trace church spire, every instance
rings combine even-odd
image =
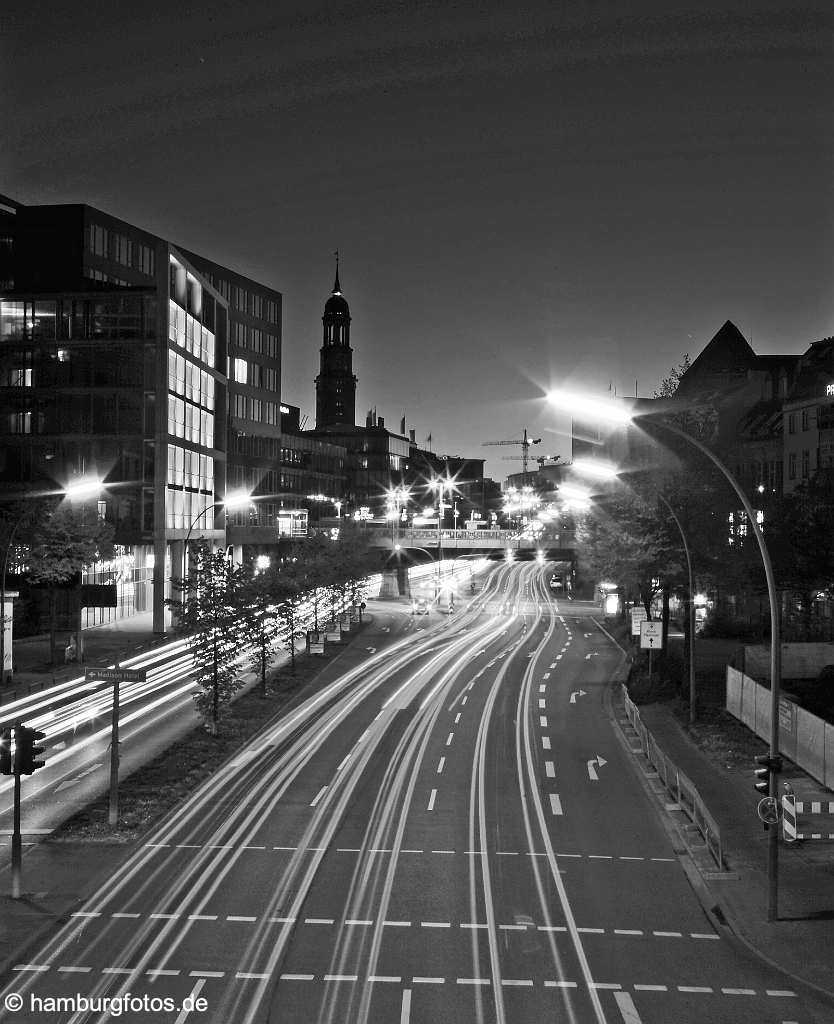
[[[339,250],[337,249],[334,253],[336,260],[336,265],[335,280],[333,290],[333,294],[340,295],[341,291],[339,279]]]

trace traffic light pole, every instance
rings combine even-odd
[[[21,827],[21,797],[20,774],[15,771],[14,778],[14,817],[12,841],[12,857],[11,866],[12,888],[11,894],[13,899],[19,899],[21,894],[22,856]]]
[[[119,765],[119,684],[118,678],[113,681],[112,718],[111,741],[110,774],[109,811],[109,824],[114,827],[118,821],[118,799]],[[118,661],[115,668],[119,669]]]

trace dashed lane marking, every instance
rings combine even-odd
[[[445,757],[441,757],[438,764],[437,771],[438,774],[442,773],[445,763]]]
[[[557,815],[564,815],[560,798],[558,794],[550,794],[549,796],[552,814]]]
[[[549,736],[543,736],[542,739],[542,743],[543,749],[547,750],[551,750],[551,742]]]
[[[548,724],[546,716],[540,716],[540,726],[543,728],[547,728]]]
[[[546,761],[545,766],[546,776],[550,778],[555,778],[555,765],[553,761]]]
[[[643,993],[676,991],[682,994],[695,994],[779,998],[798,998],[794,990],[767,989],[762,992],[751,988],[720,987],[684,985],[670,986],[665,984],[635,983],[631,986],[613,982],[590,981],[589,988],[614,992],[618,1008],[630,1008],[634,1005],[625,989]],[[380,984],[427,984],[442,985],[454,979],[437,976],[413,976],[409,979],[402,976],[368,975],[360,980],[359,974],[325,974],[320,976],[321,982]],[[270,980],[271,975],[263,972],[245,971],[232,972],[193,970],[186,972],[174,969],[150,968],[141,972],[147,977],[178,977],[184,974],[192,978],[221,980],[229,976],[239,980]],[[511,987],[536,987],[534,979],[470,977],[457,977],[453,982],[459,985],[488,986],[497,983]],[[544,988],[579,989],[580,982],[567,979],[544,979],[541,983]],[[319,977],[315,973],[285,972],[279,975],[279,980],[313,982]],[[73,965],[62,965],[54,969],[60,973],[93,973],[93,967]],[[129,975],[135,973],[135,968],[121,967],[106,967],[100,969],[103,975]],[[52,965],[25,964],[16,966],[13,970],[44,972],[53,969]],[[623,1014],[625,1024],[639,1024],[639,1017],[629,1017]]]
[[[319,791],[309,806],[316,806],[327,790],[327,786],[323,786]]]
[[[427,808],[428,811],[432,811],[434,809],[435,801],[437,793],[437,789],[432,789],[430,795]]]
[[[259,921],[280,924],[294,924],[298,922],[309,926],[346,927],[373,927],[376,919],[346,919],[339,921],[335,918],[310,917],[302,918],[273,916],[262,918],[252,915],[227,915],[223,917],[216,915],[188,915],[187,919],[213,922],[224,921],[235,923],[255,923]],[[582,934],[666,938],[688,938],[694,940],[720,940],[721,936],[716,933],[686,933],[678,931],[613,928],[578,926],[577,931]],[[498,929],[506,931],[520,931],[535,930],[545,932],[566,932],[566,925],[536,925],[532,923],[498,923]],[[417,926],[424,928],[449,929],[457,927],[461,929],[486,929],[488,924],[480,922],[460,922],[456,924],[451,921],[420,921]],[[17,971],[48,971],[52,965],[24,965],[16,966]],[[383,920],[381,925],[392,927],[412,927],[412,921],[392,920]],[[505,851],[503,855],[518,855],[513,852]],[[111,917],[119,917],[115,912]],[[148,915],[149,919],[155,915]]]

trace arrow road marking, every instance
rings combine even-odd
[[[586,691],[580,689],[579,691],[572,691],[570,698],[570,703],[575,705],[577,696],[581,696],[586,695]]]
[[[598,755],[598,756],[587,761],[587,767],[589,778],[593,781],[598,781],[598,777],[596,769],[594,766],[601,767],[608,763],[605,759]]]
[[[376,653],[376,648],[374,647],[367,647],[366,649],[369,653],[374,654]]]
[[[62,782],[54,789],[56,793],[60,792],[64,789],[73,786],[86,776],[91,774],[101,767],[101,762],[90,766],[73,778]]]

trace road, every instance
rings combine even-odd
[[[696,1024],[710,1018],[735,1024],[825,1021],[827,1011],[715,932],[687,880],[682,864],[607,710],[609,681],[623,654],[598,625],[591,606],[552,600],[541,565],[524,563],[497,567],[481,590],[452,616],[404,616],[328,671],[313,694],[273,724],[166,820],[49,943],[15,968],[5,988],[23,996],[23,1010],[8,1019],[43,1021],[36,997],[131,998],[130,1021],[294,1024],[372,1022],[401,1024],[568,1021],[572,1024]],[[106,1013],[66,1009],[48,1017],[54,1021],[105,1021]]]

